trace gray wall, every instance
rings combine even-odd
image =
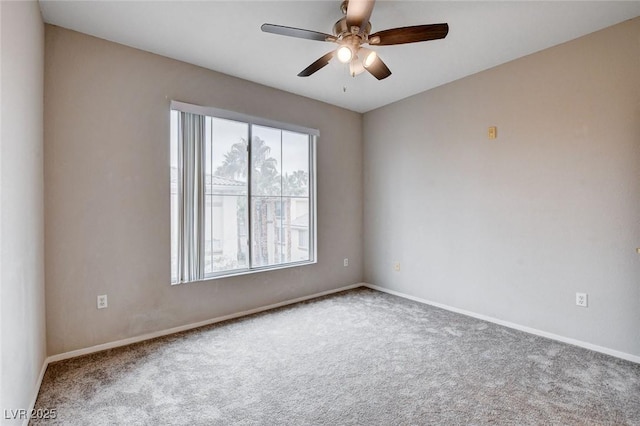
[[[36,384],[46,356],[45,330],[44,279],[43,160],[43,108],[44,28],[37,2],[8,2],[0,1],[1,41],[0,58],[1,68],[0,205],[1,216],[0,221],[0,301],[1,305],[0,328],[1,342],[0,359],[0,408],[5,421],[5,410],[28,409],[37,391]]]
[[[221,74],[215,72],[64,29],[47,25],[45,57],[45,191],[47,319],[48,351],[51,355],[184,325],[360,282],[362,278],[362,116],[356,113]],[[318,263],[314,265],[170,287],[169,136],[169,105],[171,99],[224,109],[319,129],[321,133],[317,146],[318,188]],[[109,308],[96,310],[96,295],[108,294]],[[343,257],[351,259],[348,267],[343,267]]]
[[[452,83],[368,113],[364,115],[365,233],[365,281],[424,299],[640,356],[640,257],[635,251],[640,242],[640,17],[621,24]],[[587,309],[575,306],[575,292],[588,292],[590,305]],[[487,140],[487,127],[498,126],[498,140]],[[401,272],[392,270],[395,259],[401,262]]]

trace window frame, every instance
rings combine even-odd
[[[170,111],[182,112],[245,123],[248,125],[248,146],[250,147],[253,140],[252,127],[257,126],[267,127],[279,130],[305,134],[309,136],[309,189],[309,213],[308,246],[309,259],[305,260],[262,266],[251,266],[252,256],[252,224],[251,208],[248,209],[248,233],[247,240],[248,267],[236,269],[206,273],[200,278],[188,281],[182,281],[178,278],[174,282],[173,269],[170,274],[171,285],[176,285],[207,280],[244,275],[308,265],[317,263],[317,183],[316,152],[317,140],[320,134],[319,130],[249,115],[213,107],[208,107],[172,100],[170,104]],[[252,201],[251,168],[251,153],[249,149],[247,155],[249,170],[246,199],[249,207]],[[198,230],[200,236],[205,232],[203,227]],[[173,227],[173,219],[170,222]]]

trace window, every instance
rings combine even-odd
[[[315,263],[315,138],[319,135],[317,130],[279,123],[222,110],[195,106],[174,101],[171,105],[171,282],[175,284],[210,278],[311,263]]]

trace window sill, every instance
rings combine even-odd
[[[317,259],[312,261],[303,261],[295,262],[279,265],[259,267],[251,269],[246,269],[229,272],[222,272],[208,275],[199,280],[184,282],[171,283],[172,286],[187,284],[206,281],[254,274],[293,268],[303,266],[311,265],[317,263]]]

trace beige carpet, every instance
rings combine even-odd
[[[47,369],[35,409],[56,408],[58,418],[45,424],[200,425],[420,425],[424,424],[603,425],[640,424],[640,365],[366,289],[358,289],[292,306],[154,340],[52,364]]]

